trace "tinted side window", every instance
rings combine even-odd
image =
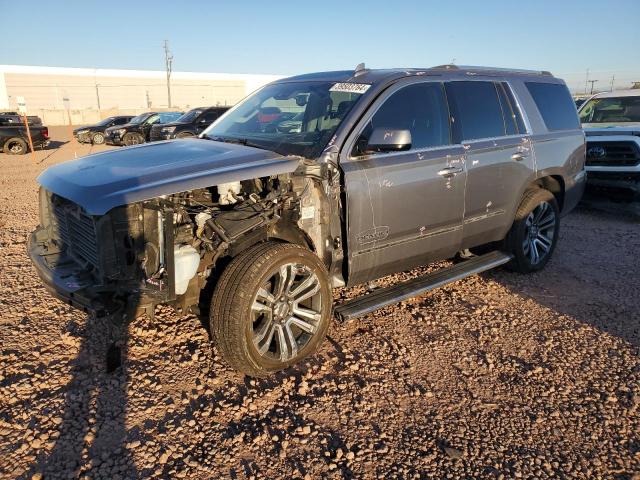
[[[506,135],[514,135],[518,133],[518,132],[515,120],[515,116],[511,104],[507,98],[504,90],[501,84],[496,83],[495,85],[498,95],[500,104],[502,111],[503,116]]]
[[[457,142],[485,138],[504,136],[506,131],[502,111],[494,82],[474,81],[455,81],[446,83],[447,96],[454,120],[454,137]]]
[[[504,92],[505,92],[511,107],[517,125],[518,131],[521,134],[527,133],[526,127],[520,111],[518,107],[512,92],[509,86],[506,82],[502,82],[501,85]]]
[[[359,154],[358,148],[363,151],[372,132],[377,128],[382,128],[398,130],[410,130],[412,139],[412,149],[418,149],[446,145],[450,144],[449,115],[442,84],[433,82],[409,85],[392,94],[375,113],[360,136],[354,154]]]
[[[218,118],[221,114],[220,112],[216,111],[209,111],[211,112],[206,112],[199,120],[209,124],[211,123]]]
[[[121,125],[127,123],[129,119],[125,117],[123,118],[121,118],[115,119],[114,124],[117,125]]]
[[[575,105],[567,87],[562,84],[557,84],[534,82],[525,82],[526,86],[533,98],[541,114],[546,127],[551,131],[577,129],[580,125]]]

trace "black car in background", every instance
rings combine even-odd
[[[105,135],[106,143],[110,145],[123,145],[127,146],[140,144],[148,141],[150,136],[150,132],[153,125],[173,122],[183,115],[183,112],[148,112],[136,116],[127,123],[119,126],[108,127],[105,131]]]
[[[179,118],[174,122],[160,125],[154,125],[151,130],[150,141],[164,140],[197,136],[212,123],[231,107],[199,107],[189,111]]]
[[[14,125],[6,125],[0,124],[0,151],[10,155],[19,155],[26,154],[29,150],[29,142],[26,129],[23,125],[18,124]],[[44,148],[49,145],[50,141],[49,136],[48,127],[40,125],[30,125],[29,130],[32,140],[34,148]]]
[[[131,115],[123,115],[121,116],[115,116],[109,117],[93,125],[84,126],[78,128],[73,131],[73,135],[79,143],[103,144],[105,141],[105,130],[110,127],[124,125],[131,121],[135,117]]]

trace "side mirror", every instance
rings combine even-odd
[[[411,149],[412,140],[410,130],[397,130],[382,128],[377,128],[373,130],[364,152],[368,153],[379,152],[390,152],[405,151]]]

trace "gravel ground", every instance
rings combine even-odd
[[[48,296],[25,255],[26,237],[37,224],[36,175],[51,164],[88,153],[90,147],[70,142],[31,158],[0,155],[0,342],[0,477],[5,478],[356,478],[640,478],[640,260],[640,227],[634,218],[580,208],[563,221],[560,244],[545,272],[523,276],[500,270],[467,279],[346,324],[335,324],[319,353],[298,367],[261,381],[245,378],[223,365],[199,320],[159,307],[155,321],[141,318],[130,325],[123,346],[124,364],[112,373],[105,371],[106,326]],[[364,288],[336,290],[336,300],[360,294]],[[387,278],[380,284],[414,275],[418,271]],[[51,130],[63,142],[65,129]]]

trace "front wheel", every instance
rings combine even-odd
[[[507,250],[514,256],[514,260],[509,264],[509,268],[522,273],[527,273],[541,270],[549,260],[556,246],[559,232],[559,210],[554,195],[546,189],[533,189],[526,192],[516,213],[515,219],[506,239]]]
[[[248,249],[230,262],[220,277],[213,296],[210,313],[210,327],[215,344],[223,358],[234,368],[250,376],[264,376],[291,366],[316,351],[326,334],[331,317],[332,295],[325,266],[315,254],[297,245],[272,242],[267,242]]]
[[[127,133],[123,138],[123,142],[125,146],[131,146],[141,144],[145,142],[144,138],[139,134],[135,133]]]
[[[99,132],[97,132],[93,134],[92,139],[92,143],[95,145],[100,145],[104,143],[105,142],[105,138],[103,133]]]
[[[27,153],[28,149],[27,143],[21,138],[15,137],[16,138],[11,138],[5,142],[3,150],[6,154],[13,155],[22,155]]]

